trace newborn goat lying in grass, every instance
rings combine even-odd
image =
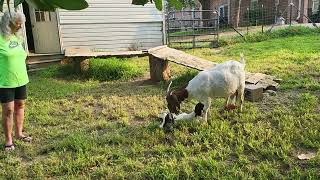
[[[180,109],[181,102],[188,98],[193,98],[204,104],[204,121],[207,122],[208,111],[210,107],[211,103],[211,98],[216,98],[220,97],[226,99],[226,108],[229,104],[229,99],[235,97],[239,101],[240,99],[240,111],[242,111],[243,103],[244,99],[245,79],[245,61],[243,55],[241,54],[240,62],[236,61],[228,61],[217,65],[213,68],[209,70],[202,71],[191,80],[189,81],[187,87],[176,90],[170,91],[171,82],[168,88],[166,98],[169,111],[172,113],[178,114]]]
[[[162,121],[161,125],[159,126],[160,128],[169,127],[177,121],[186,120],[191,120],[196,117],[199,116],[201,116],[204,106],[202,103],[198,103],[195,107],[195,108],[193,112],[188,114],[186,113],[184,113],[177,115],[173,113],[168,112],[161,115]]]

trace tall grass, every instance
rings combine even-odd
[[[100,81],[117,80],[121,79],[122,80],[126,80],[138,77],[143,75],[143,70],[139,68],[136,64],[132,63],[130,63],[127,59],[109,58],[107,59],[90,59],[88,74],[89,74],[89,77]]]
[[[287,28],[281,29],[277,29],[270,32],[268,32],[260,33],[262,32],[249,34],[244,36],[244,38],[238,36],[230,38],[220,38],[219,46],[226,46],[244,42],[252,43],[255,42],[260,42],[272,39],[286,38],[295,36],[314,35],[320,35],[320,29],[318,28],[311,28],[300,26],[292,26]]]

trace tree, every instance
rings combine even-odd
[[[79,10],[84,9],[88,7],[88,3],[84,0],[6,0],[7,5],[9,10],[10,10],[10,2],[14,1],[14,5],[15,9],[16,7],[24,2],[27,2],[28,4],[36,9],[47,11],[52,11],[57,8],[71,10]],[[4,0],[0,0],[0,11],[2,12],[3,10]]]

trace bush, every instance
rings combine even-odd
[[[89,77],[100,81],[117,80],[127,80],[133,78],[138,77],[143,75],[143,70],[138,67],[138,66],[134,64],[129,62],[127,59],[109,58],[110,59],[90,59],[89,68],[88,73]]]

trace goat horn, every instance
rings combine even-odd
[[[167,96],[169,94],[171,85],[172,84],[172,80],[171,79],[167,89]]]

